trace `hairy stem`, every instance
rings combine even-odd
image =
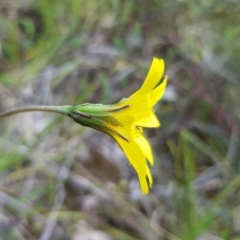
[[[18,113],[34,111],[50,112],[64,114],[62,115],[67,115],[71,112],[72,106],[71,106],[65,105],[67,106],[31,106],[18,108],[6,111],[2,113],[0,113],[0,119],[4,117],[10,116]]]

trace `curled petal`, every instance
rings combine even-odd
[[[127,142],[120,138],[115,136],[112,136],[120,146],[126,155],[129,161],[136,171],[138,175],[141,187],[143,193],[147,193],[148,191],[148,187],[146,179],[148,168],[146,161],[146,158],[144,154],[139,145],[135,141],[129,142]]]
[[[141,135],[134,140],[137,143],[144,154],[146,158],[147,158],[151,165],[155,164],[154,163],[151,147],[149,143],[143,135]]]
[[[141,180],[139,177],[139,180],[141,188],[143,194],[147,194],[149,191],[149,189],[152,185],[153,181],[152,176],[150,172],[149,168],[147,168],[147,176],[146,174],[145,178],[141,178]]]
[[[151,107],[153,107],[157,102],[158,101],[161,99],[164,93],[166,87],[167,81],[167,77],[165,77],[162,83],[150,92],[150,97]]]
[[[159,82],[163,74],[164,68],[164,61],[161,59],[153,58],[153,60],[147,76],[142,86],[136,93],[139,92],[141,92],[141,94],[148,94],[151,90],[155,88],[155,87]]]
[[[141,178],[141,180],[139,177],[139,181],[141,188],[143,194],[147,194],[149,191],[149,187],[148,183],[146,179],[146,176],[145,178]]]
[[[149,188],[152,187],[153,180],[152,177],[151,173],[148,167],[147,169],[147,178],[149,182]]]

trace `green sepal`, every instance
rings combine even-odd
[[[95,104],[89,104],[85,105],[81,105],[75,106],[72,109],[71,113],[68,114],[74,121],[84,126],[86,126],[106,133],[110,135],[110,136],[115,135],[120,137],[126,141],[130,141],[128,136],[123,135],[120,130],[121,127],[124,127],[123,124],[113,117],[103,112],[104,109],[110,109],[105,106],[107,105]],[[88,106],[90,108],[85,108],[84,106]]]
[[[130,107],[130,105],[126,105],[119,107],[117,107],[113,105],[94,104],[93,104],[87,103],[86,104],[76,105],[73,108],[73,112],[77,113],[84,114],[92,116],[110,116],[125,110]]]

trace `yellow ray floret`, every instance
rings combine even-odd
[[[89,104],[74,106],[72,112],[68,115],[71,117],[77,122],[85,126],[88,126],[106,133],[115,139],[126,155],[130,163],[137,172],[142,192],[144,194],[148,193],[153,181],[151,173],[149,169],[148,162],[153,166],[154,160],[150,144],[143,135],[143,127],[154,128],[161,126],[152,108],[163,96],[167,82],[167,77],[165,77],[161,83],[161,79],[164,71],[164,62],[160,59],[154,58],[146,78],[140,89],[127,98],[122,99],[121,101],[113,105]]]

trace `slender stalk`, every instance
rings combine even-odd
[[[36,106],[32,105],[34,106],[23,107],[10,110],[4,112],[0,114],[0,119],[4,117],[10,116],[18,113],[34,111],[50,112],[64,114],[62,115],[67,115],[71,112],[72,106],[67,106],[69,105],[63,106]]]

